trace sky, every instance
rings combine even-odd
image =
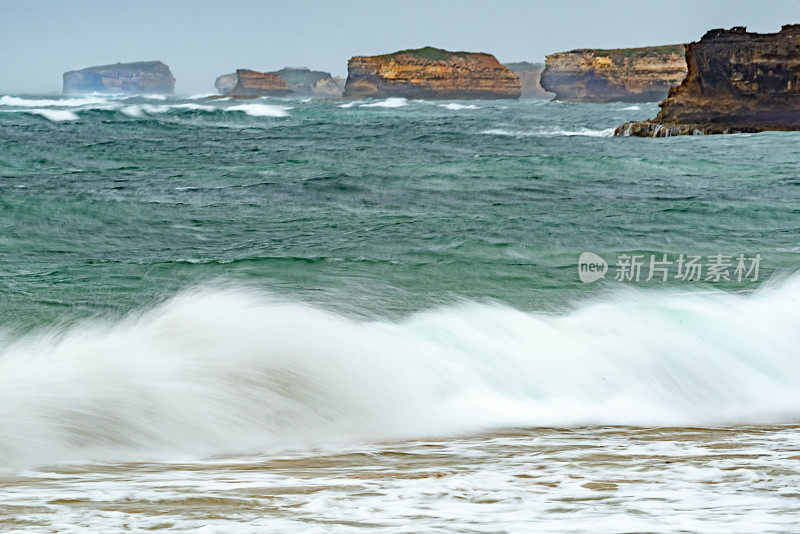
[[[502,62],[521,61],[544,61],[546,54],[578,48],[617,48],[697,41],[708,29],[746,25],[750,31],[775,32],[784,24],[800,22],[800,0],[673,0],[662,1],[598,0],[398,0],[272,1],[234,0],[90,0],[84,1],[0,0],[0,93],[60,93],[63,71],[109,63],[158,59],[168,64],[177,80],[175,92],[185,94],[213,92],[215,76],[241,68],[269,71],[286,66],[304,66],[346,76],[348,58],[354,55],[372,55],[429,45],[447,49],[490,52]]]

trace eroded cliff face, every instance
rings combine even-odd
[[[65,72],[63,76],[63,94],[82,94],[95,92],[106,93],[141,94],[174,94],[175,79],[167,65],[160,61],[147,61],[145,62],[121,63],[109,65],[97,66]]]
[[[540,83],[541,74],[546,66],[541,63],[517,62],[515,63],[507,63],[504,65],[517,75],[521,84],[521,98],[528,98],[549,99],[553,98],[556,94],[544,90]]]
[[[286,67],[274,73],[282,78],[292,90],[295,95],[302,96],[307,96],[337,98],[341,96],[342,90],[337,84],[330,73],[326,72],[311,70],[307,68],[290,68]]]
[[[268,73],[255,71],[247,69],[237,69],[235,76],[237,81],[233,88],[223,94],[227,96],[284,96],[292,92],[284,80],[274,73]]]
[[[679,84],[687,73],[683,44],[649,47],[605,50],[599,49],[584,49],[547,55],[546,66],[541,76],[541,84],[544,89],[556,93],[555,99],[579,102],[650,102],[659,101],[666,97],[670,86]]]
[[[218,92],[223,95],[230,92],[237,84],[238,80],[236,73],[223,74],[216,78],[215,82],[215,86]]]
[[[754,132],[769,130],[800,130],[800,24],[782,26],[781,32],[768,34],[750,33],[743,27],[735,27],[729,30],[717,29],[707,32],[700,41],[686,45],[686,60],[690,72],[679,86],[671,88],[668,98],[659,104],[661,109],[654,120],[624,124],[616,129],[616,135],[634,135],[648,137],[660,137],[674,135]]]
[[[352,99],[398,97],[425,99],[518,99],[521,93],[520,82],[517,76],[488,53],[453,52],[429,47],[420,49],[401,51],[380,56],[359,56],[351,58],[348,63],[348,74],[343,97]]]
[[[321,98],[337,98],[341,96],[343,89],[343,79],[340,84],[330,73],[319,71],[314,71],[307,68],[291,68],[287,67],[280,70],[268,73],[259,74],[274,74],[284,81],[287,87],[293,96],[309,96]],[[237,72],[219,76],[215,82],[215,86],[220,94],[226,95],[231,93],[238,83]],[[282,87],[278,87],[282,91],[286,91]]]

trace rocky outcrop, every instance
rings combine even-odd
[[[556,95],[545,90],[541,83],[542,71],[544,71],[544,63],[531,63],[527,61],[521,61],[517,63],[505,63],[505,66],[519,78],[519,82],[521,86],[522,92],[521,98],[545,98],[549,100]]]
[[[258,96],[284,96],[291,93],[292,91],[283,79],[274,73],[260,72],[247,69],[237,69],[235,74],[236,82],[232,88],[224,93],[227,96],[241,97]],[[230,83],[229,75],[224,75],[217,79],[218,84],[221,78],[225,78],[223,81],[223,86]]]
[[[648,121],[627,123],[617,128],[615,134],[625,136],[662,137],[676,135],[755,132],[770,130],[800,130],[800,24],[782,26],[781,32],[768,34],[748,33],[744,27],[735,27],[729,30],[717,29],[707,32],[700,41],[687,44],[685,53],[689,71],[681,85],[671,89],[667,99],[659,104],[661,109],[656,118]]]
[[[556,93],[555,99],[578,102],[654,102],[665,98],[670,87],[681,82],[687,73],[683,45],[667,45],[651,47],[618,49],[583,49],[551,54],[546,57],[546,66],[541,76],[541,84],[544,89]]]
[[[238,82],[238,78],[236,73],[223,74],[216,78],[215,82],[215,86],[218,92],[223,95],[227,93],[231,92]]]
[[[160,61],[145,61],[147,62],[119,63],[110,65],[96,66],[65,72],[63,76],[63,94],[81,94],[97,92],[104,93],[145,94],[174,94],[175,79],[167,65]]]
[[[330,73],[319,71],[314,71],[307,68],[286,68],[273,72],[285,81],[295,95],[300,96],[324,97],[337,98],[341,96],[342,90],[333,78]]]
[[[516,99],[520,97],[520,81],[516,75],[497,61],[495,57],[486,53],[452,52],[430,47],[406,50],[379,56],[353,56],[348,63],[348,74],[343,97],[351,99],[397,97],[424,99]]]
[[[337,98],[341,96],[343,89],[344,81],[340,77],[341,83],[329,73],[320,71],[313,71],[307,68],[291,68],[287,67],[280,70],[267,73],[256,73],[262,75],[275,75],[286,83],[286,87],[281,86],[276,88],[283,94],[291,94],[295,96],[305,96],[329,98]],[[215,82],[215,86],[220,94],[232,96],[249,96],[241,93],[231,94],[239,81],[237,73],[220,75]],[[276,94],[273,89],[271,94]]]

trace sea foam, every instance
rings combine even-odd
[[[601,130],[582,127],[573,130],[557,128],[549,129],[520,131],[516,130],[496,129],[482,130],[480,134],[510,137],[544,137],[575,136],[600,137],[612,137],[614,133],[614,128],[602,129]]]
[[[53,122],[75,121],[79,119],[77,115],[71,111],[67,110],[43,109],[33,109],[25,111],[26,113],[39,115]]]
[[[289,115],[288,111],[292,109],[291,107],[276,105],[253,103],[241,104],[230,106],[224,109],[227,111],[241,111],[250,116],[257,117],[285,117]]]
[[[448,103],[446,104],[439,104],[440,107],[451,110],[461,110],[468,109],[473,110],[480,108],[476,105],[472,104],[466,105],[468,104],[452,103]]]
[[[5,465],[27,465],[74,460],[248,452],[340,442],[457,434],[506,427],[597,425],[698,425],[790,422],[800,420],[800,279],[796,278],[749,296],[725,293],[620,293],[561,316],[520,311],[500,304],[466,304],[420,312],[402,321],[357,320],[250,290],[220,288],[186,292],[145,313],[115,323],[95,322],[22,337],[0,336],[0,461]]]
[[[37,108],[44,107],[76,107],[101,104],[108,104],[108,99],[96,97],[74,98],[50,99],[30,99],[5,95],[0,98],[0,106],[33,107]]]
[[[406,98],[398,97],[390,97],[380,101],[369,103],[360,104],[360,107],[371,107],[392,108],[396,108],[403,107],[408,105],[408,101]]]

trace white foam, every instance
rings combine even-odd
[[[9,96],[0,96],[0,106],[34,107],[38,108],[43,107],[76,107],[99,104],[108,104],[108,101],[104,98],[95,97],[77,98],[47,99],[31,99]]]
[[[624,111],[631,110],[639,110],[643,109],[641,107],[636,105],[633,105],[620,109]]]
[[[347,103],[339,105],[337,106],[340,108],[350,108],[356,105],[361,103],[363,101],[352,101]]]
[[[39,115],[53,122],[75,121],[79,119],[77,115],[71,111],[67,110],[62,110],[48,109],[36,109],[26,110],[26,113]]]
[[[472,104],[466,105],[467,104],[451,103],[445,104],[439,104],[439,106],[450,110],[462,110],[467,109],[471,110],[480,109],[477,105]]]
[[[155,100],[159,100],[162,101],[167,99],[167,96],[162,94],[143,94],[138,96],[147,99]]]
[[[403,107],[408,105],[408,101],[406,98],[398,97],[391,97],[384,100],[372,103],[361,104],[360,107],[370,107],[393,108],[398,108]]]
[[[622,293],[563,317],[529,313],[498,305],[469,304],[419,313],[402,322],[354,320],[300,304],[286,302],[244,290],[211,290],[186,293],[144,315],[112,324],[94,322],[19,339],[0,337],[0,463],[11,464],[168,453],[197,454],[261,450],[300,445],[446,434],[508,426],[566,426],[584,424],[676,425],[786,422],[800,419],[800,328],[800,277],[749,296],[721,293]]]
[[[216,110],[214,106],[191,103],[185,103],[181,104],[156,105],[148,104],[123,106],[120,110],[123,114],[133,117],[142,117],[146,114],[152,115],[168,113],[174,110],[204,111],[208,112]]]
[[[241,111],[250,116],[257,117],[285,117],[289,115],[288,111],[292,109],[291,107],[256,103],[251,103],[249,104],[239,104],[225,108],[226,111]]]
[[[138,118],[144,116],[144,113],[142,107],[137,105],[126,106],[121,108],[120,111],[124,114],[129,116]]]
[[[614,133],[614,128],[611,128],[599,130],[582,127],[575,130],[568,130],[559,128],[528,131],[519,131],[503,129],[492,129],[481,131],[480,134],[513,137],[547,137],[570,136],[607,137],[612,137]]]

